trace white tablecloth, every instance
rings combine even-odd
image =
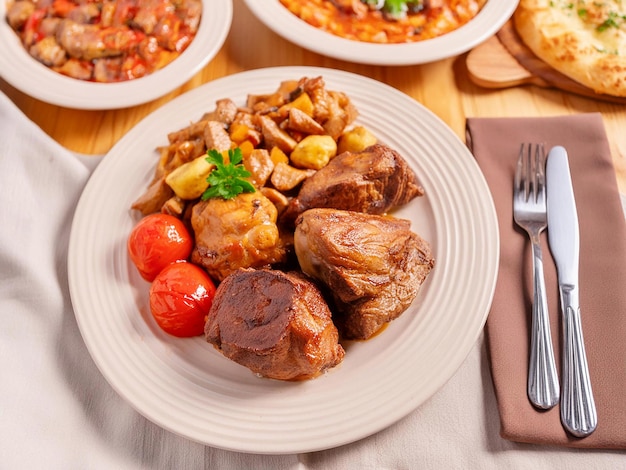
[[[499,420],[482,336],[458,371],[440,391],[418,409],[394,425],[366,439],[334,449],[306,454],[277,456],[240,454],[201,445],[165,431],[138,414],[111,388],[95,366],[82,339],[71,307],[67,279],[67,247],[73,212],[81,192],[98,158],[77,156],[59,146],[31,122],[2,94],[0,98],[0,312],[3,321],[0,327],[0,469],[290,469],[499,469],[513,468],[554,469],[559,468],[626,469],[626,451],[588,451],[517,444],[499,438]]]

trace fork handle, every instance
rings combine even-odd
[[[532,404],[541,409],[549,409],[556,405],[559,400],[560,390],[553,349],[547,303],[541,247],[538,236],[531,236],[533,261],[533,276],[534,282],[531,327],[531,338],[527,393]]]
[[[561,420],[564,427],[572,434],[577,437],[583,437],[592,433],[597,425],[597,414],[591,386],[583,338],[578,293],[578,288],[574,285],[561,285],[560,290],[562,306],[564,343],[563,348],[563,396],[561,404]]]

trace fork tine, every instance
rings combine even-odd
[[[545,180],[545,169],[546,159],[545,152],[543,144],[536,144],[535,161],[535,182],[536,190],[535,201],[545,205],[546,201]]]
[[[536,196],[535,192],[536,188],[535,171],[535,167],[533,159],[533,144],[527,144],[527,152],[525,152],[525,169],[526,181],[527,181],[525,189],[526,201],[527,201],[532,197],[532,201],[536,201]]]
[[[526,201],[526,178],[524,177],[525,171],[525,145],[523,142],[520,147],[516,168],[514,186],[515,190],[514,192],[516,198],[521,198]]]
[[[520,146],[515,176],[515,182],[516,194],[519,199],[524,202],[528,202],[532,189],[532,176],[531,167],[532,161],[531,157],[532,153],[532,145],[523,143]]]
[[[529,144],[521,143],[515,176],[514,184],[520,196],[527,202],[531,200],[536,203],[544,203],[545,199],[545,152],[543,144]]]

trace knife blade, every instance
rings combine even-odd
[[[597,428],[597,414],[590,380],[582,329],[579,301],[579,229],[577,212],[566,148],[556,145],[549,152],[546,169],[548,236],[550,250],[556,263],[561,305],[563,329],[562,391],[560,410],[562,424],[573,436],[582,437],[589,435]]]

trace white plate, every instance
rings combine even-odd
[[[0,4],[0,76],[20,91],[42,101],[61,106],[78,109],[99,110],[123,108],[141,104],[158,98],[182,85],[205,66],[220,50],[230,29],[233,11],[232,0],[203,0],[203,13],[197,35],[187,49],[176,59],[166,67],[142,78],[118,83],[99,83],[83,81],[65,76],[53,71],[37,61],[28,54],[15,33],[6,21],[6,2],[2,0]]]
[[[335,36],[310,25],[293,14],[277,0],[244,0],[248,7],[265,25],[284,38],[302,47],[329,57],[359,63],[377,65],[412,65],[430,62],[462,54],[483,42],[497,32],[511,16],[518,4],[518,0],[489,0],[475,18],[459,29],[439,37],[414,43],[398,44],[377,44],[354,41]]]
[[[383,429],[411,412],[438,390],[460,366],[481,332],[491,303],[497,272],[499,245],[496,216],[490,193],[478,166],[466,147],[442,121],[414,100],[390,87],[365,77],[329,69],[301,67],[277,67],[246,72],[216,80],[184,94],[149,115],[120,140],[94,171],[78,204],[71,233],[69,252],[70,291],[80,331],[94,360],[109,383],[144,416],[172,432],[214,447],[253,453],[295,453],[319,450],[352,442]],[[229,97],[243,104],[248,93],[260,94],[274,91],[282,80],[323,75],[329,89],[347,92],[360,111],[359,122],[402,153],[415,170],[427,193],[396,213],[412,221],[412,229],[431,242],[437,263],[413,305],[381,334],[368,341],[349,344],[344,362],[324,375],[313,380],[295,383],[261,379],[245,368],[224,358],[201,338],[178,339],[162,333],[150,316],[147,286],[127,257],[126,240],[137,218],[128,207],[146,188],[158,158],[156,147],[167,143],[166,134],[200,118],[218,99]]]

